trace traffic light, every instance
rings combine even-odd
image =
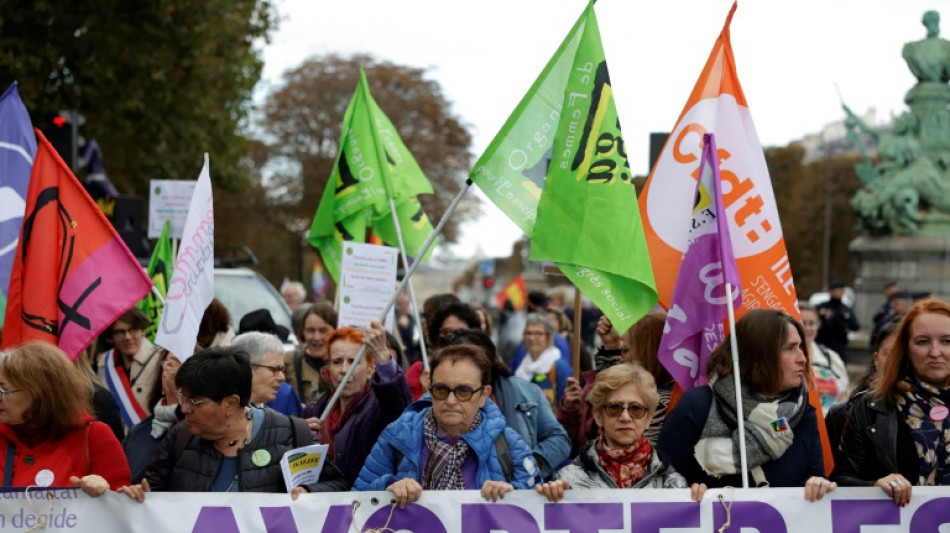
[[[483,278],[483,285],[486,290],[491,290],[494,286],[494,280],[491,276],[487,276]]]
[[[84,117],[75,111],[61,110],[47,115],[41,129],[48,140],[56,150],[64,161],[75,174],[77,170],[78,162],[78,149],[79,127],[84,121]]]

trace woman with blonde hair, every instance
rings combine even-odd
[[[671,465],[666,457],[652,446],[645,435],[659,401],[659,397],[653,376],[640,365],[623,363],[609,368],[599,373],[590,395],[593,415],[600,430],[599,436],[585,445],[576,459],[558,472],[558,480],[536,486],[536,490],[552,501],[559,501],[568,488],[687,488],[687,482]],[[707,488],[703,483],[694,483],[690,488],[692,499],[699,502]]]
[[[58,347],[44,342],[30,342],[0,353],[0,451],[3,485],[9,487],[77,485],[90,496],[97,496],[110,489],[116,489],[130,482],[130,471],[120,444],[108,426],[93,419],[91,415],[92,385]]]
[[[901,507],[910,501],[913,486],[950,486],[950,425],[947,421],[950,402],[950,303],[931,298],[916,303],[906,315],[898,327],[892,348],[873,379],[869,392],[852,407],[841,441],[841,460],[836,464],[835,477],[842,486],[878,486]]]

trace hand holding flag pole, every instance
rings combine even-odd
[[[440,220],[423,245],[418,257],[425,257],[433,243],[450,217],[473,184],[472,179],[467,179],[463,187],[453,200]],[[325,422],[328,416],[354,371],[360,364],[366,352],[366,346],[363,345],[333,394],[320,418],[321,422]],[[382,322],[393,307],[397,295],[403,290],[422,261],[416,260],[409,268],[378,320]]]

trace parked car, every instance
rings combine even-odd
[[[268,309],[276,323],[285,327],[292,332],[291,320],[291,312],[278,290],[265,278],[260,274],[246,267],[235,268],[214,268],[215,297],[225,305],[231,314],[233,325],[236,331],[243,316],[252,311],[263,308]],[[295,342],[291,333],[291,342]]]

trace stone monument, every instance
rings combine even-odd
[[[855,168],[865,186],[851,199],[862,235],[851,243],[850,250],[857,269],[855,310],[863,327],[870,329],[872,312],[885,300],[881,290],[888,280],[897,280],[901,288],[916,292],[927,292],[944,296],[950,295],[950,84],[950,42],[939,37],[939,12],[927,11],[921,19],[928,33],[924,39],[906,43],[901,54],[918,82],[906,94],[904,99],[909,109],[896,118],[890,130],[879,130],[866,125],[844,104],[851,139],[858,140],[860,131],[878,140],[878,163],[872,164],[862,145],[862,160]]]

